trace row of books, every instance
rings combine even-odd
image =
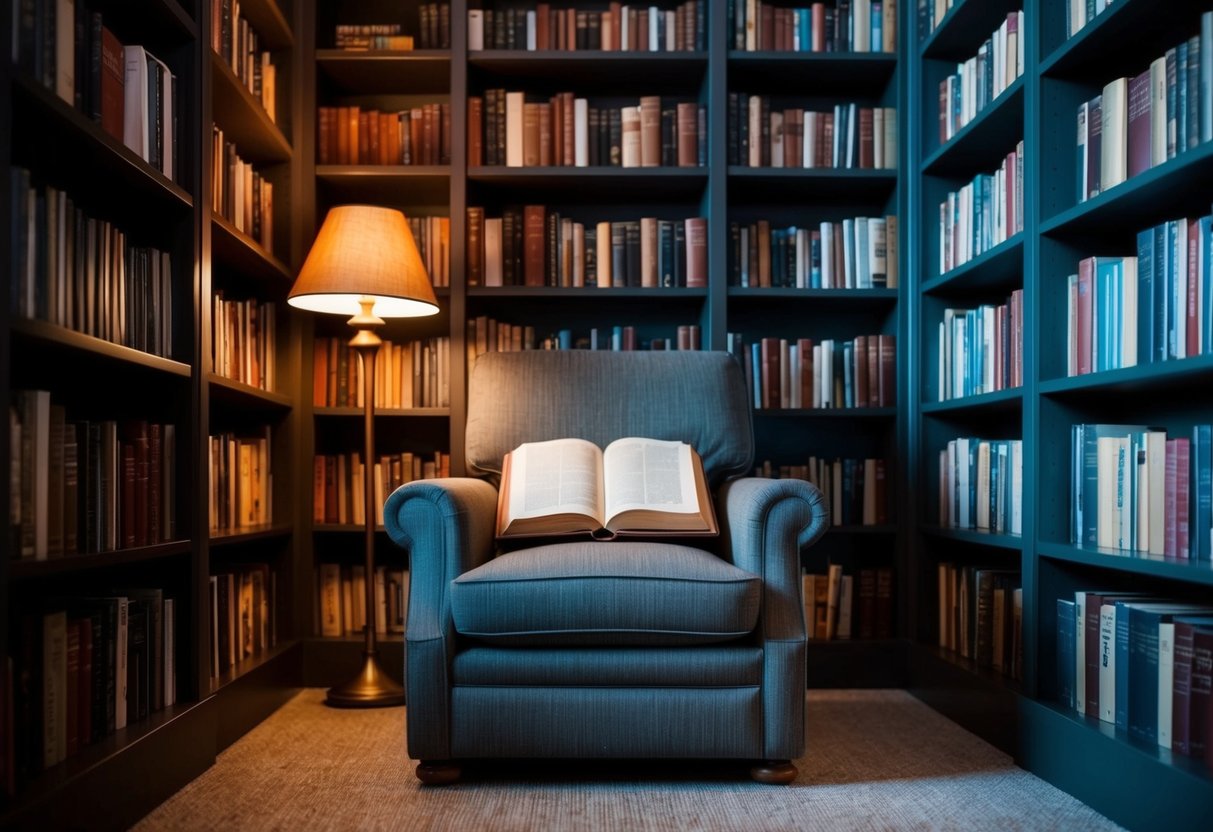
[[[1,764],[6,772],[31,777],[70,758],[85,748],[176,703],[176,602],[161,589],[124,587],[75,596],[59,597],[36,607],[15,611],[11,639],[11,674],[5,674],[3,700],[12,707],[9,741],[0,745]]]
[[[939,250],[939,267],[942,274],[962,265],[1015,235],[1023,230],[1023,141],[1019,140],[1014,151],[1007,155],[997,170],[989,174],[979,174],[957,191],[949,192],[946,199],[940,203]]]
[[[773,287],[827,289],[897,288],[899,278],[897,220],[895,214],[884,217],[860,217],[833,222],[823,221],[815,228],[798,227],[772,228],[769,220],[746,223],[730,222],[730,285],[745,287]]]
[[[1213,138],[1213,12],[1204,12],[1201,19],[1200,32],[1166,51],[1137,76],[1117,78],[1106,84],[1099,95],[1079,105],[1077,113],[1077,174],[1078,202],[1082,202]]]
[[[274,613],[276,609],[276,574],[264,563],[231,565],[231,570],[209,576],[208,616],[210,639],[210,676],[214,680],[247,659],[260,655],[277,644],[277,631]]]
[[[367,623],[366,606],[366,571],[364,566],[327,563],[317,565],[316,584],[317,590],[314,614],[316,622],[315,631],[325,637],[338,637],[363,634]],[[376,607],[374,614],[376,633],[381,636],[402,635],[405,631],[407,616],[410,572],[406,569],[380,566],[375,569],[374,580]]]
[[[1067,37],[1072,37],[1089,24],[1109,7],[1115,5],[1115,0],[1066,0],[1063,4],[1065,8]]]
[[[277,388],[276,375],[276,347],[277,339],[275,303],[256,299],[228,300],[221,290],[214,295],[212,317],[212,367],[215,374],[271,392]]]
[[[11,459],[10,525],[13,535],[11,556],[37,560],[158,544],[175,536],[177,463],[174,426],[142,421],[93,421],[72,419],[62,405],[53,403],[51,392],[43,390],[17,390],[8,416]]]
[[[588,331],[576,332],[571,329],[561,329],[542,336],[534,326],[500,322],[483,314],[467,321],[468,368],[484,352],[504,351],[579,349],[629,351],[645,349],[660,350],[702,350],[701,329],[698,325],[678,325],[670,337],[658,336],[643,340],[634,325],[622,325],[591,327]]]
[[[796,107],[774,110],[770,96],[730,92],[727,101],[729,126],[727,156],[728,164],[751,167],[871,169],[897,169],[897,124],[896,109],[891,107],[868,107],[852,103],[835,105],[831,111],[814,111]]]
[[[257,432],[242,436],[231,432],[222,433],[208,437],[208,459],[207,468],[209,476],[208,498],[209,528],[212,533],[236,532],[270,524],[273,518],[273,481],[271,428],[268,424]]]
[[[564,91],[544,101],[526,101],[526,92],[487,89],[483,96],[468,96],[468,166],[484,165],[518,167],[551,166],[676,167],[703,167],[706,163],[706,108],[692,101],[679,101],[656,95],[641,97],[637,106],[590,107],[589,100]]]
[[[273,254],[274,248],[273,184],[237,153],[236,143],[227,141],[224,131],[215,124],[212,134],[212,210],[251,238],[268,254]]]
[[[862,335],[848,341],[828,339],[762,337],[747,346],[739,333],[728,333],[727,350],[741,361],[755,409],[863,408],[895,406],[896,339],[894,335]]]
[[[1210,760],[1213,743],[1213,708],[1210,701],[1213,660],[1213,605],[1176,600],[1145,591],[1076,590],[1073,598],[1056,599],[1057,693],[1061,704],[1127,732],[1131,738],[1197,759]]]
[[[250,22],[242,13],[239,0],[211,0],[211,48],[218,55],[261,105],[272,122],[276,120],[276,69],[272,61],[271,52],[260,47],[260,37]]]
[[[1074,424],[1071,429],[1071,481],[1070,542],[1081,547],[1135,551],[1159,556],[1206,561],[1211,559],[1211,527],[1213,523],[1213,430],[1209,424],[1194,424],[1189,435],[1170,438],[1165,430],[1142,425],[1098,424]]]
[[[1078,272],[1069,276],[1067,299],[1067,374],[1071,376],[1206,354],[1213,349],[1213,216],[1172,220],[1137,233],[1137,257],[1087,257],[1079,262]]]
[[[1024,73],[1024,53],[1026,38],[1020,36],[1024,31],[1024,11],[1009,12],[996,31],[981,44],[976,55],[956,65],[956,72],[939,82],[939,140],[942,144],[950,139],[995,100]]]
[[[983,304],[973,309],[945,308],[939,328],[939,351],[938,360],[939,402],[1023,386],[1023,289],[1015,289],[1004,304]]]
[[[707,240],[706,219],[698,217],[672,221],[649,216],[636,220],[581,223],[543,205],[506,207],[501,217],[485,217],[485,208],[468,207],[468,255],[467,272],[469,285],[555,287],[701,287],[707,285]]]
[[[11,308],[16,316],[46,321],[82,333],[164,357],[171,357],[173,344],[173,265],[168,252],[129,243],[124,232],[108,222],[88,215],[65,191],[32,182],[30,171],[16,166],[13,170],[12,210],[14,227],[10,292]]]
[[[177,122],[176,77],[167,65],[140,45],[123,45],[103,23],[101,13],[90,11],[85,3],[39,2],[13,7],[13,55],[22,71],[80,111],[87,113],[106,130],[170,180],[176,178],[177,138],[173,130]]]
[[[965,0],[917,0],[917,28],[919,41],[923,42],[932,34],[952,8]]]
[[[415,36],[403,34],[403,25],[398,23],[338,24],[334,26],[334,45],[336,49],[352,51],[385,50],[408,51],[415,48]]]
[[[893,633],[893,567],[865,568],[858,570],[858,581],[851,575],[843,574],[842,565],[828,564],[826,574],[804,572],[802,576],[802,591],[807,637],[817,640],[880,639],[891,638]]]
[[[450,217],[440,216],[412,215],[406,218],[425,267],[433,286],[439,288],[450,287]]]
[[[887,466],[885,460],[876,458],[857,459],[827,458],[811,456],[806,463],[774,465],[768,459],[754,469],[754,476],[768,478],[794,478],[809,481],[821,491],[831,509],[830,517],[833,526],[882,525],[889,523],[887,483]]]
[[[938,619],[938,642],[940,647],[972,660],[979,666],[991,668],[1012,679],[1022,678],[1023,660],[1023,641],[1022,630],[1023,604],[1021,575],[1019,571],[942,562],[937,565]]]
[[[1023,440],[1011,439],[996,440],[965,437],[949,440],[939,455],[939,524],[945,528],[971,529],[996,533],[1017,535],[1022,534]]]
[[[538,2],[535,8],[468,9],[468,49],[475,52],[486,49],[540,51],[578,51],[585,50],[651,52],[706,51],[706,8],[703,0],[687,0],[670,9],[662,9],[656,6],[631,6],[617,2],[609,2],[606,9],[553,8],[550,3]]]
[[[355,524],[360,526],[365,523],[365,503],[364,468],[359,451],[346,454],[317,455],[314,459],[313,502],[313,521],[317,524]],[[406,451],[398,454],[381,455],[374,463],[373,478],[377,525],[383,526],[383,506],[386,499],[398,487],[410,481],[450,476],[450,453],[438,452],[428,455]]]
[[[450,337],[441,336],[404,342],[384,341],[377,353],[375,365],[376,408],[448,407],[450,403],[449,377]],[[317,407],[363,407],[365,400],[362,362],[345,338],[315,337],[313,344],[313,404]]]
[[[741,51],[762,51],[896,53],[897,23],[897,0],[832,0],[828,2],[814,2],[804,7],[788,8],[776,6],[757,0],[729,0],[726,22],[732,25],[731,48]]]
[[[450,104],[433,102],[393,112],[362,108],[356,105],[318,107],[318,164],[325,165],[449,165],[451,160],[451,121]]]

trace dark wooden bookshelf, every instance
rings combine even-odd
[[[1140,364],[1136,366],[1069,377],[1044,380],[1040,383],[1040,392],[1054,399],[1063,399],[1083,396],[1092,391],[1102,393],[1146,393],[1189,388],[1194,385],[1206,385],[1213,381],[1213,355],[1199,355],[1188,358],[1169,361]]]
[[[1009,550],[1021,550],[1024,544],[1021,535],[1015,535],[998,533],[976,529],[969,529],[945,527],[934,524],[925,523],[919,528],[922,533],[941,540],[950,540]]]
[[[392,203],[407,195],[409,200],[420,205],[444,205],[449,198],[451,165],[318,165],[316,169],[316,178],[325,195],[333,201],[365,200],[377,203]]]
[[[924,174],[944,176],[969,172],[987,167],[995,169],[1010,147],[1004,147],[1008,136],[1022,136],[1024,120],[1024,80],[1021,75],[968,123],[955,132],[953,136],[926,157],[921,166]],[[937,142],[938,138],[937,125],[923,126]]]
[[[1020,407],[1023,399],[1023,388],[1008,388],[1008,389],[938,401],[924,402],[921,409],[923,413],[944,414],[966,411],[995,410],[1012,410]]]
[[[926,294],[947,294],[951,296],[984,293],[990,290],[1016,288],[1022,279],[1024,248],[1024,234],[1020,232],[1001,243],[943,274],[939,274],[921,281],[921,291]],[[933,274],[929,267],[923,273]]]
[[[371,50],[317,49],[316,54],[316,65],[324,80],[336,91],[360,94],[394,93],[404,89],[423,92],[445,93],[448,89],[451,63],[451,50],[424,49],[412,50]]]
[[[938,59],[964,60],[976,53],[976,48],[984,37],[997,28],[1008,12],[1017,10],[1024,7],[1022,0],[954,0],[953,6],[944,16],[934,30],[920,42],[919,51],[924,59]],[[917,39],[916,8],[914,13],[902,18],[902,22],[906,29],[913,33],[912,42]]]
[[[291,271],[279,258],[269,253],[246,233],[238,229],[232,222],[216,213],[211,213],[211,230],[212,252],[218,265],[231,269],[254,280],[276,285],[278,289],[288,289],[293,278]]]
[[[493,85],[500,83],[512,86],[522,82],[538,80],[548,84],[554,74],[580,95],[607,92],[615,96],[622,85],[643,85],[646,94],[686,88],[702,77],[708,62],[707,53],[690,51],[658,52],[635,52],[584,50],[567,51],[486,50],[467,52],[468,67],[484,78],[493,77]]]
[[[548,287],[504,286],[500,287],[468,286],[467,291],[468,297],[505,298],[515,298],[574,299],[584,301],[599,301],[611,299],[659,299],[663,302],[694,299],[701,301],[707,297],[708,290],[704,287],[656,287],[648,288],[626,287]]]
[[[1209,562],[1192,559],[1158,556],[1133,551],[1100,549],[1092,549],[1066,544],[1041,541],[1038,545],[1040,555],[1052,560],[1098,567],[1130,574],[1155,577],[1206,587],[1213,586],[1213,566]]]
[[[402,417],[421,418],[429,417],[446,418],[451,415],[449,407],[382,408],[377,407],[374,411],[375,417],[390,418],[398,418]],[[327,406],[323,407],[315,407],[313,411],[317,417],[330,418],[340,418],[363,417],[364,413],[362,407],[346,406]]]
[[[887,85],[894,75],[899,56],[889,53],[763,51],[728,50],[729,82],[748,87],[752,84],[770,85],[781,77],[786,80],[789,93],[828,89],[831,96],[844,97],[855,94],[865,94]]]
[[[869,307],[881,304],[895,305],[899,296],[899,290],[883,288],[861,289],[827,289],[772,287],[751,287],[729,286],[727,292],[728,298],[743,303],[747,302],[756,303],[767,301],[782,303],[790,301],[799,301],[808,303],[821,302],[833,305],[845,305],[853,303],[860,306]]]
[[[192,371],[190,365],[176,360],[162,357],[44,321],[18,318],[11,321],[10,333],[13,338],[28,341],[29,345],[44,350],[44,354],[58,352],[75,355],[76,359],[95,359],[117,366],[121,365],[183,378],[190,378]]]
[[[76,573],[82,573],[114,567],[188,556],[191,550],[190,540],[177,540],[141,547],[125,548],[102,552],[79,554],[66,554],[42,560],[29,558],[15,559],[10,563],[9,575],[12,580],[51,578]]]
[[[213,103],[215,120],[222,128],[227,139],[236,143],[238,152],[245,161],[256,163],[287,162],[291,156],[291,145],[276,122],[225,62],[219,54],[210,49],[211,69],[215,91]],[[284,88],[279,91],[284,95],[290,91]]]
[[[292,535],[294,531],[293,525],[279,522],[230,530],[220,531],[212,530],[209,534],[210,547],[234,546],[250,542],[263,541],[286,538]]]

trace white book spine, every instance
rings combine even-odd
[[[484,48],[484,13],[482,9],[468,9],[468,51],[482,51]]]

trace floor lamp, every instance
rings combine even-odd
[[[289,305],[314,312],[353,316],[347,322],[356,332],[349,344],[362,358],[364,410],[364,544],[366,599],[365,650],[361,672],[353,679],[328,691],[326,704],[339,707],[376,707],[404,704],[404,689],[378,667],[375,622],[374,540],[376,513],[374,497],[374,433],[375,363],[381,340],[374,330],[384,324],[382,318],[430,316],[438,312],[435,296],[407,221],[401,211],[377,206],[349,205],[330,209],[288,296]]]

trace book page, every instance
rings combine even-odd
[[[605,496],[606,518],[611,518],[623,510],[645,509],[674,513],[698,513],[699,508],[693,471],[690,446],[683,442],[632,438],[624,438],[611,443],[603,453],[603,466],[606,473]]]
[[[528,518],[567,513],[584,514],[602,521],[600,485],[601,479],[601,455],[595,444],[579,439],[564,439],[522,444],[512,453],[509,501],[510,519]]]

